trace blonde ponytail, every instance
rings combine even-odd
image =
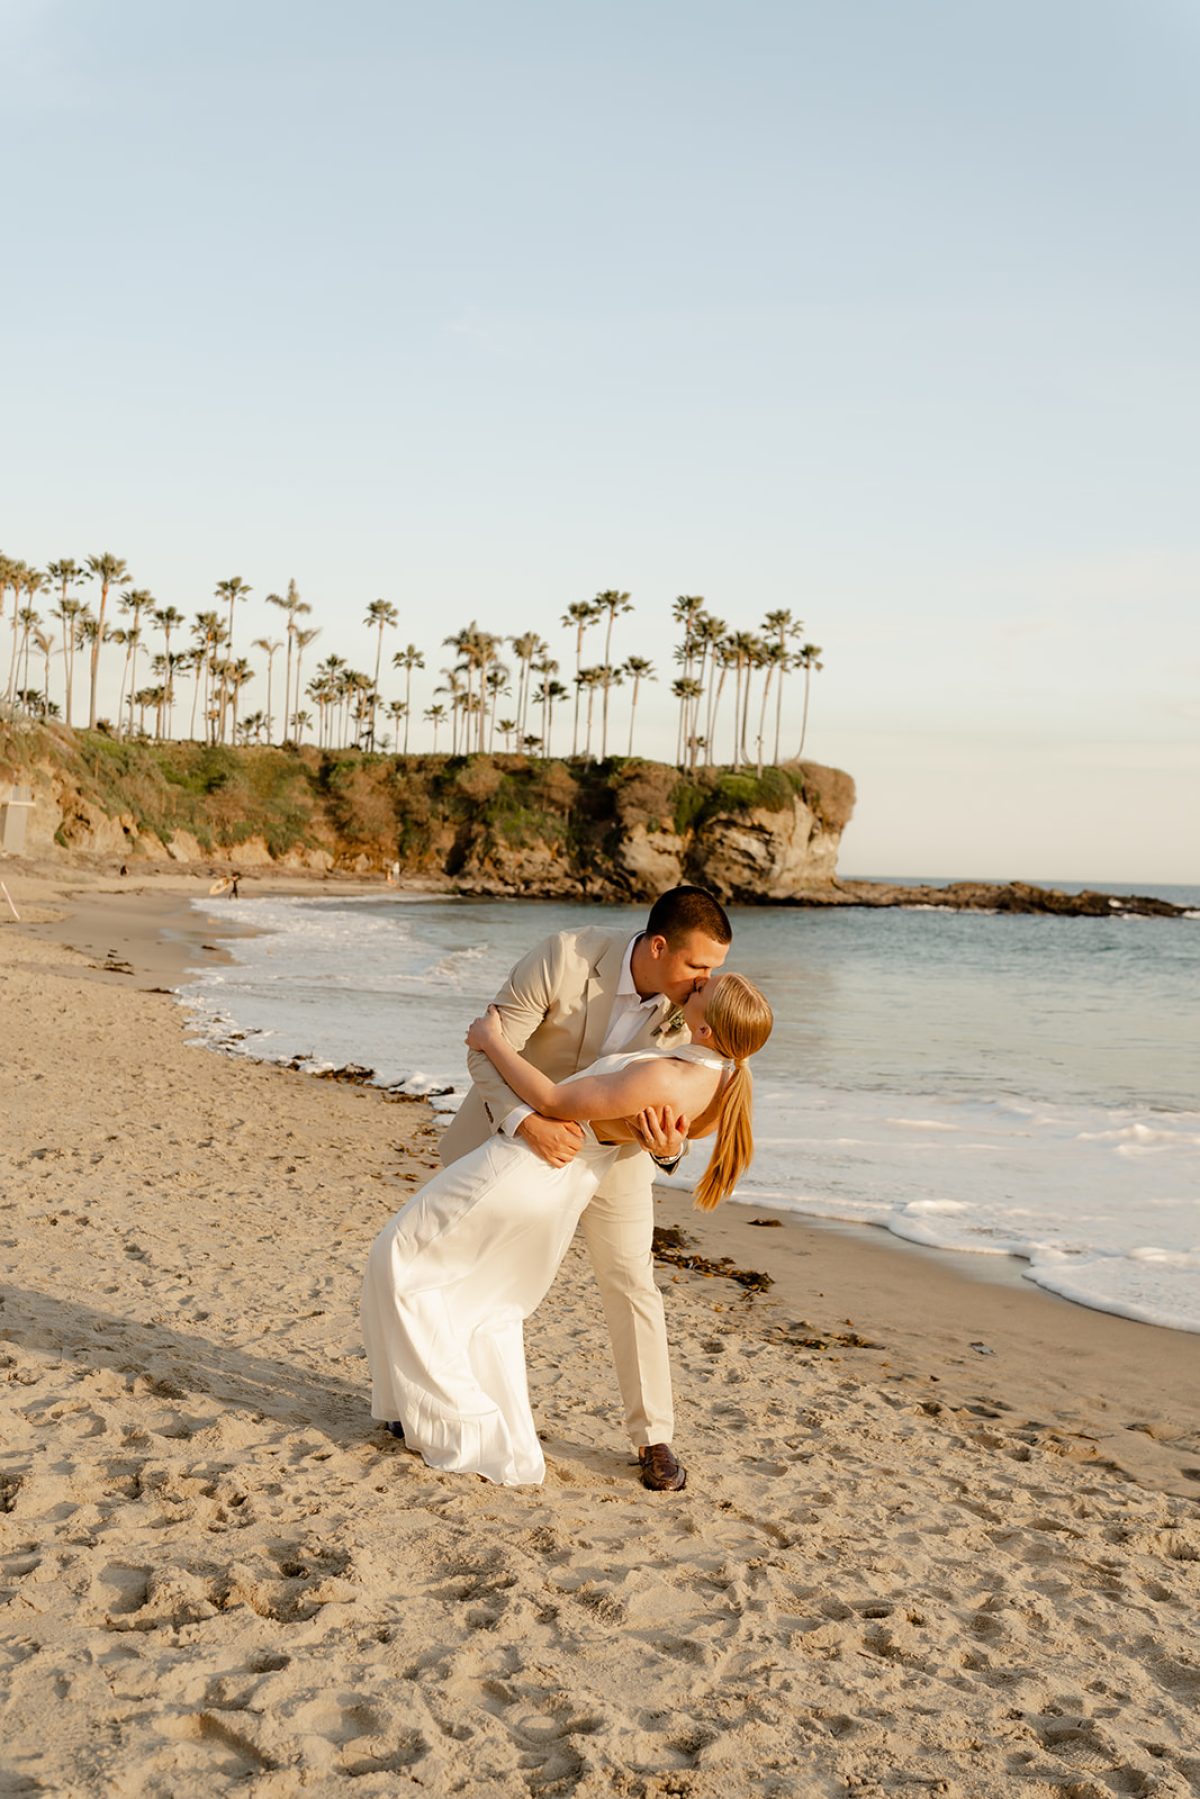
[[[752,1081],[747,1061],[768,1039],[773,1025],[772,1009],[760,991],[744,977],[730,972],[714,979],[704,1016],[717,1051],[733,1062],[733,1071],[720,1100],[714,1149],[708,1168],[696,1187],[695,1204],[698,1209],[713,1210],[733,1189],[750,1164],[754,1152],[751,1124]]]
[[[751,1123],[752,1079],[746,1063],[738,1063],[735,1068],[721,1099],[713,1153],[709,1164],[695,1191],[696,1209],[713,1210],[733,1189],[751,1162],[753,1151]]]

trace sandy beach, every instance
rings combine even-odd
[[[868,1230],[757,1222],[747,1207],[701,1218],[677,1192],[659,1195],[662,1225],[682,1227],[696,1253],[772,1276],[767,1292],[664,1263],[686,1492],[646,1494],[624,1439],[597,1292],[578,1246],[528,1333],[531,1389],[549,1466],[544,1488],[506,1489],[431,1471],[371,1422],[356,1318],[362,1266],[374,1233],[436,1160],[437,1128],[426,1105],[192,1048],[172,986],[209,941],[185,906],[208,882],[182,873],[127,879],[4,864],[21,923],[0,910],[0,1234],[5,1272],[0,1297],[0,1794],[178,1795],[299,1793],[644,1796],[951,1794],[966,1799],[1185,1797],[1200,1790],[1200,1338],[1083,1310],[1022,1283],[1017,1265],[905,1249]]]

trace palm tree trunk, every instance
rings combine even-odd
[[[383,637],[384,621],[380,618],[379,625],[379,636],[373,692],[371,702],[370,731],[370,750],[374,752],[376,745],[376,730]]]
[[[583,629],[582,625],[577,628],[576,661],[576,678],[572,740],[572,758],[578,755],[578,742],[580,699],[581,691],[578,681],[582,666],[582,649]]]
[[[290,615],[287,622],[285,680],[284,713],[282,735],[281,741],[286,740],[289,735],[287,714],[291,689],[292,643],[293,635],[293,620]]]
[[[19,626],[20,594],[18,589],[14,588],[13,601],[12,636],[9,676],[7,690],[7,704],[12,705],[17,683],[17,672],[19,665]]]
[[[811,669],[808,665],[804,668],[804,693],[802,717],[802,725],[799,748],[797,754],[797,761],[803,756],[806,734],[810,687]]]
[[[761,701],[758,733],[757,740],[757,775],[761,780],[763,769],[763,744],[765,733],[765,719],[767,703],[772,677],[775,671],[775,664],[769,664],[767,670]]]
[[[117,727],[118,735],[123,735],[124,727],[122,722],[125,703],[126,684],[129,672],[129,657],[128,652],[122,672],[117,713]],[[132,716],[133,708],[131,689],[130,695],[128,731],[132,732],[133,724]]]

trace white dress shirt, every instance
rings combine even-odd
[[[632,936],[626,948],[606,1035],[600,1050],[601,1056],[617,1054],[630,1043],[650,1017],[657,1017],[662,997],[655,994],[643,1000],[635,985],[632,972],[632,956],[635,945],[643,934],[639,932]],[[500,1128],[505,1135],[514,1136],[523,1120],[532,1114],[533,1107],[521,1106],[513,1109],[504,1119]]]

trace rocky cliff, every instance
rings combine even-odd
[[[353,752],[120,742],[99,734],[20,724],[0,727],[0,784],[18,780],[34,792],[25,845],[28,855],[257,865],[363,874],[397,867],[401,878],[470,894],[643,899],[683,880],[695,880],[732,902],[785,902],[831,890],[842,830],[854,809],[854,783],[841,771],[806,762],[754,772],[700,771],[690,778],[665,765],[615,757],[602,764],[535,761],[523,756],[399,757]]]

